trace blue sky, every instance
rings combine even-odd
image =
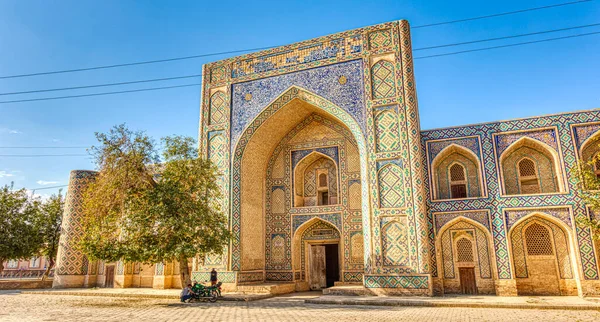
[[[413,26],[560,3],[567,0],[545,1],[370,1],[131,1],[122,0],[88,1],[2,0],[0,4],[0,76],[140,61],[286,44],[346,30],[393,20],[408,19]],[[600,79],[600,35],[415,61],[415,69],[422,129],[427,129],[594,108],[599,107]],[[125,123],[132,129],[145,130],[154,138],[174,134],[196,136],[199,116],[199,88],[190,87],[169,90],[97,97],[0,105],[0,146],[88,146],[95,143],[93,132],[107,130],[113,125]],[[413,30],[413,48],[600,23],[600,1],[482,20]],[[175,62],[78,73],[0,80],[0,93],[8,92],[198,74],[203,63],[228,57],[222,56]],[[69,170],[94,168],[88,157],[0,157],[0,185],[15,181],[15,187],[38,188],[68,183]],[[168,82],[31,95],[0,96],[0,100],[56,96],[194,83],[195,78]],[[415,56],[439,53],[598,31],[599,27],[531,37],[429,51],[416,52]],[[0,154],[86,154],[84,149],[0,149]],[[41,190],[44,195],[56,190]]]

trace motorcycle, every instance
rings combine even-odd
[[[193,291],[192,298],[195,300],[207,300],[212,303],[216,302],[221,295],[221,288],[222,282],[215,285],[209,286],[205,286],[199,283],[195,282],[192,288],[192,293]]]

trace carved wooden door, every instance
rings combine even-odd
[[[460,283],[461,289],[461,293],[466,294],[477,294],[476,282],[475,277],[475,273],[474,268],[470,267],[472,268],[459,268]]]
[[[104,286],[108,288],[113,288],[114,286],[114,280],[115,266],[113,265],[108,265],[106,266],[105,279],[106,277]]]
[[[326,255],[325,246],[313,245],[309,247],[310,269],[309,275],[310,277],[310,288],[313,290],[318,290],[327,287],[326,274]]]

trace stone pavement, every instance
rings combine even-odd
[[[352,306],[307,304],[303,301],[312,298],[319,297],[321,293],[298,293],[250,302],[227,302],[182,304],[170,299],[150,299],[111,297],[35,294],[24,294],[17,291],[0,291],[0,321],[100,321],[104,322],[163,321],[296,321],[370,321],[492,321],[600,321],[600,312],[594,310],[576,311],[560,310],[473,308]]]
[[[574,296],[529,296],[507,297],[479,295],[468,296],[462,295],[447,295],[443,297],[413,297],[381,296],[352,296],[330,295],[323,295],[323,296],[307,299],[306,302],[312,304],[356,305],[389,306],[410,306],[433,307],[459,307],[482,308],[503,308],[526,309],[547,309],[570,310],[595,310],[600,311],[600,298],[582,298]]]
[[[58,295],[91,296],[115,297],[149,299],[178,299],[181,291],[180,289],[163,289],[165,290],[146,288],[74,288],[70,289],[57,289],[35,290],[25,290],[21,292],[25,294]],[[252,294],[230,293],[224,293],[221,300],[230,301],[251,301],[273,297],[271,294]]]

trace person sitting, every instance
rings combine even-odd
[[[195,293],[192,290],[192,285],[188,283],[187,287],[183,288],[182,293],[181,291],[180,298],[181,302],[185,302],[191,299]]]
[[[213,268],[210,274],[210,277],[211,285],[215,285],[217,283],[218,279],[217,271]]]

